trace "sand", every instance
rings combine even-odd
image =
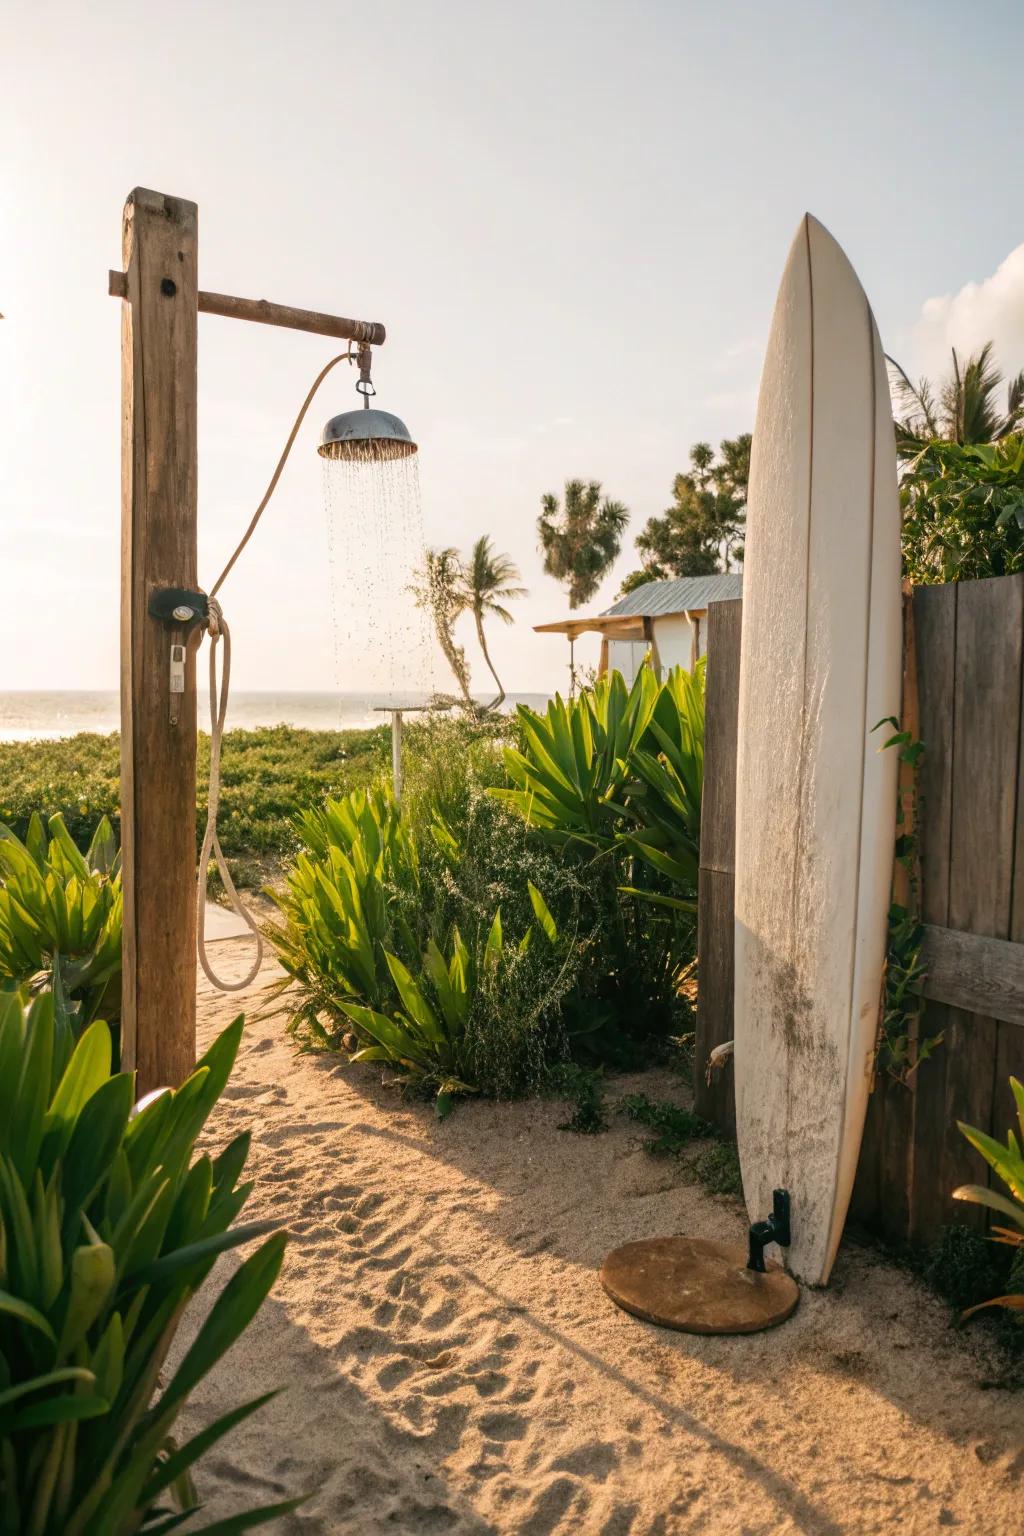
[[[991,1385],[1006,1369],[981,1334],[951,1331],[948,1310],[908,1275],[867,1249],[845,1244],[828,1292],[805,1293],[794,1319],[776,1331],[747,1338],[699,1338],[655,1329],[615,1309],[597,1284],[596,1271],[607,1249],[626,1240],[675,1232],[741,1239],[746,1224],[737,1200],[709,1196],[674,1164],[649,1158],[628,1124],[594,1138],[561,1133],[564,1105],[468,1103],[441,1125],[428,1105],[404,1103],[373,1069],[295,1052],[279,1017],[250,1025],[231,1084],[209,1127],[211,1147],[251,1125],[256,1186],[246,1217],[279,1217],[294,1233],[277,1288],[248,1333],[196,1392],[182,1428],[191,1432],[245,1398],[281,1385],[288,1389],[213,1450],[197,1479],[211,1519],[307,1490],[308,1504],[269,1528],[283,1532],[599,1533],[603,1536],[922,1533],[958,1528],[972,1536],[1020,1536],[1024,1504],[1024,1395]],[[250,992],[231,997],[200,988],[201,1044],[242,1008],[252,1013],[278,973],[269,963]],[[679,1081],[651,1072],[628,1084],[678,1099]],[[207,1303],[236,1260],[224,1259],[207,1289]],[[246,947],[219,946],[240,975]],[[183,1329],[177,1351],[194,1335],[196,1316]]]

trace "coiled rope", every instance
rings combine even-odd
[[[217,829],[220,794],[221,748],[229,695],[231,656],[230,631],[216,595],[253,533],[275,490],[297,435],[310,405],[327,374],[341,361],[354,361],[351,347],[330,360],[315,379],[299,411],[267,488],[243,536],[212,588],[208,599],[209,683],[211,734],[207,818],[197,877],[197,945],[199,961],[206,976],[215,987],[224,992],[240,991],[249,986],[260,970],[264,951],[263,936],[254,917],[241,901],[221,850]],[[207,953],[205,931],[206,883],[211,852],[215,858],[220,877],[232,908],[246,924],[256,939],[256,951],[252,964],[243,979],[231,982],[215,973]],[[224,647],[222,673],[218,692],[216,660],[219,641]]]

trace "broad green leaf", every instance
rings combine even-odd
[[[249,1324],[275,1282],[282,1263],[286,1241],[285,1233],[276,1233],[240,1266],[224,1288],[157,1405],[158,1413],[163,1414],[170,1406],[183,1400],[227,1351]]]
[[[56,1345],[56,1335],[45,1316],[29,1303],[18,1297],[0,1290],[0,1314],[11,1316],[40,1332]],[[0,1403],[5,1399],[0,1394]]]
[[[555,920],[541,892],[532,881],[527,881],[528,891],[532,907],[537,920],[549,943],[553,945],[557,942],[558,932]]]

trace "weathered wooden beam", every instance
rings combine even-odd
[[[735,1130],[734,1068],[730,1059],[706,1080],[707,1063],[713,1050],[733,1038],[735,810],[740,636],[743,604],[736,600],[712,603],[707,610],[707,666],[703,794],[702,798],[698,912],[698,969],[699,979],[695,1040],[694,1099],[696,1111],[731,1134]]]
[[[644,639],[649,649],[650,665],[658,681],[662,680],[662,666],[660,654],[655,632],[654,621],[650,616],[644,616],[642,620]]]
[[[121,774],[124,913],[121,1065],[137,1071],[138,1092],[182,1082],[195,1063],[196,798],[196,693],[194,652],[185,661],[184,683],[171,724],[170,651],[172,639],[184,640],[148,614],[149,595],[160,585],[195,589],[197,577],[197,209],[195,203],[136,188],[126,202],[123,221],[124,299],[122,323]]]
[[[385,326],[378,322],[368,322],[301,309],[264,300],[254,300],[200,290],[197,294],[197,305],[199,312],[304,331],[310,333],[375,345],[382,345],[386,338]],[[108,291],[111,296],[123,298],[127,296],[126,272],[111,270],[108,275]]]
[[[948,928],[925,925],[920,961],[926,973],[922,988],[925,998],[992,1019],[1024,1026],[1024,944],[972,934]],[[1024,1066],[1024,1044],[1022,1040],[1021,1053]]]

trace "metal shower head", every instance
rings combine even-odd
[[[332,459],[388,461],[411,456],[417,452],[417,447],[404,423],[396,415],[374,408],[348,411],[330,419],[323,430],[318,451],[321,456]]]

